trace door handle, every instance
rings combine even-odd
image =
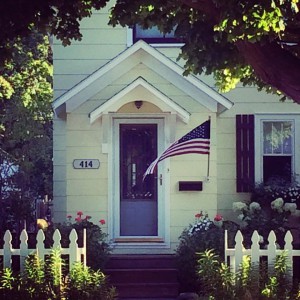
[[[160,174],[159,179],[160,185],[162,185],[162,174]]]

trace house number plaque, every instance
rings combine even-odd
[[[73,165],[74,169],[98,169],[100,166],[100,161],[97,159],[77,159],[73,160]]]

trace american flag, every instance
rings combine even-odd
[[[158,163],[166,158],[179,155],[195,153],[198,154],[209,154],[210,150],[210,120],[208,120],[203,123],[192,130],[178,140],[173,143],[158,157],[152,162],[144,173],[143,178],[150,174],[153,174],[156,167]]]

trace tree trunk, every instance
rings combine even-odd
[[[239,51],[249,65],[251,65],[254,70],[256,75],[265,83],[274,87],[281,91],[300,105],[300,60],[294,56],[288,51],[284,49],[275,43],[262,45],[257,43],[251,43],[247,41],[238,41],[236,44]]]

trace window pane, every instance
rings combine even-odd
[[[263,161],[263,179],[264,183],[266,183],[271,179],[275,177],[280,177],[286,179],[287,181],[291,181],[291,165],[292,157],[290,156],[264,156]]]
[[[172,32],[165,34],[161,33],[157,27],[158,26],[153,26],[152,28],[146,29],[141,28],[139,25],[136,25],[136,29],[135,27],[136,33],[136,37],[139,38],[174,38],[174,29]]]
[[[175,29],[170,32],[165,34],[161,33],[157,27],[155,26],[151,28],[147,29],[144,29],[138,25],[135,25],[133,31],[133,41],[135,42],[141,39],[148,43],[154,43],[152,44],[159,43],[178,43],[182,42],[182,41],[174,36],[175,32]]]
[[[263,123],[263,150],[264,154],[292,154],[292,122],[288,121],[267,121]]]
[[[143,175],[148,165],[157,157],[157,128],[156,124],[143,125],[139,124],[125,125],[127,124],[121,124],[121,128],[120,151],[121,155],[120,170],[121,196],[121,200],[128,199],[156,199],[156,181],[153,176],[147,176],[145,180],[143,180]]]

